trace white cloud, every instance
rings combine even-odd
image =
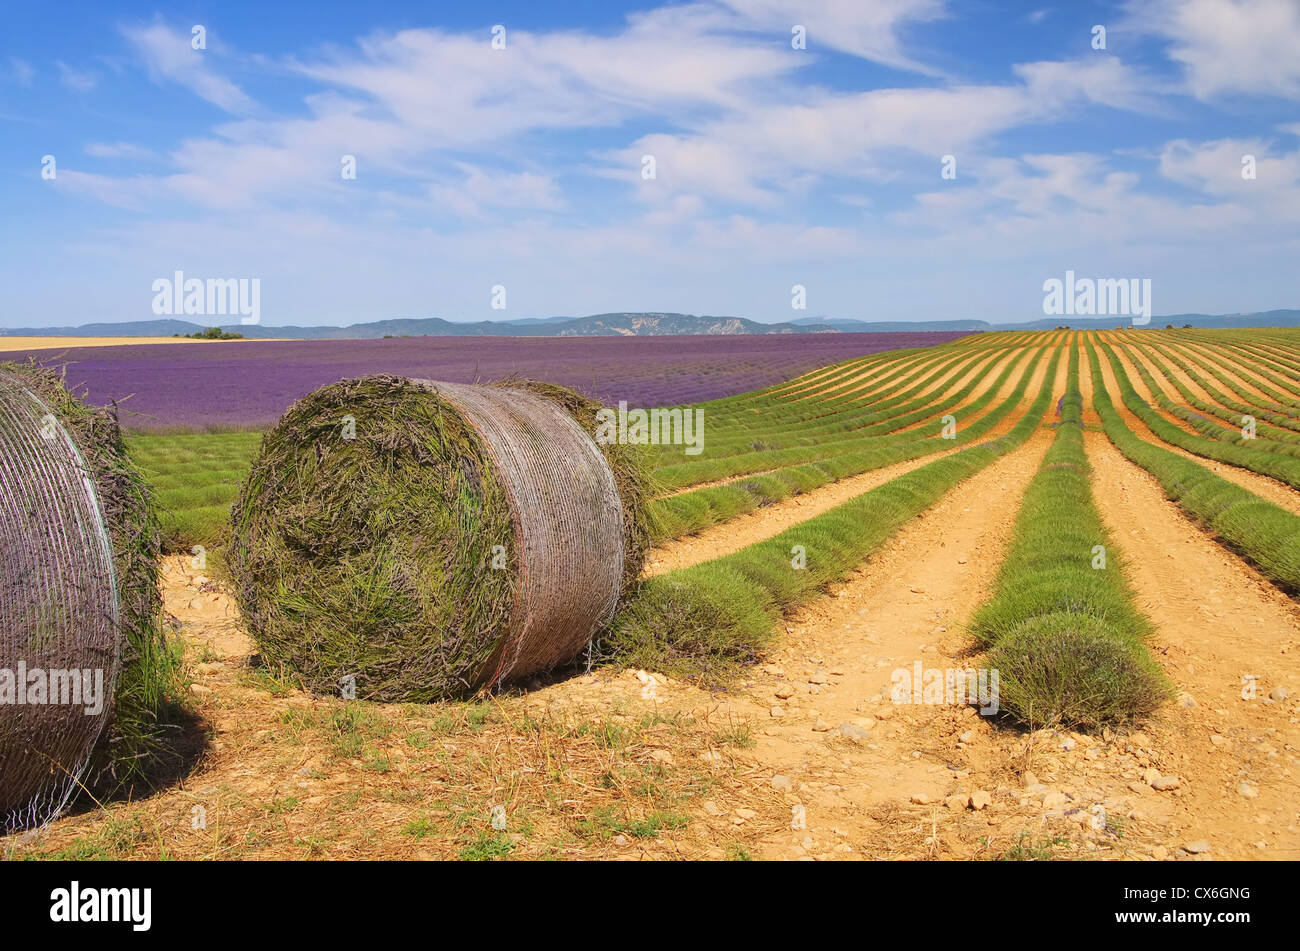
[[[93,72],[75,69],[60,60],[54,63],[59,70],[61,83],[67,88],[78,93],[87,93],[93,90],[97,84],[98,78]]]
[[[1031,63],[1015,67],[1020,84],[881,89],[858,93],[806,92],[797,104],[757,102],[738,113],[704,123],[690,133],[653,133],[609,154],[608,176],[638,181],[642,154],[655,155],[657,179],[639,182],[639,194],[648,201],[682,191],[755,204],[771,203],[781,192],[802,191],[817,177],[834,176],[882,180],[898,175],[897,168],[917,168],[886,160],[899,152],[922,156],[936,168],[942,155],[970,149],[997,134],[1022,125],[1055,120],[1075,108],[1094,103],[1119,108],[1151,108],[1139,75],[1116,59]]]
[[[1284,153],[1261,139],[1226,139],[1196,143],[1181,139],[1166,144],[1159,156],[1159,172],[1168,179],[1203,194],[1250,208],[1258,218],[1300,221],[1300,149]],[[1252,156],[1254,161],[1254,178],[1243,177],[1243,156]]]
[[[530,172],[508,173],[495,173],[462,163],[458,166],[464,174],[462,179],[453,183],[439,183],[429,186],[428,194],[435,204],[463,217],[475,218],[482,217],[485,205],[509,211],[559,210],[563,205],[555,181],[550,177]]]
[[[1129,25],[1168,41],[1170,58],[1183,66],[1190,92],[1204,100],[1225,93],[1253,93],[1300,99],[1300,4],[1294,0],[1131,0],[1127,9]]]
[[[143,59],[151,75],[157,80],[165,80],[184,86],[205,100],[228,112],[239,114],[251,112],[255,106],[253,100],[231,81],[214,70],[211,63],[215,49],[197,50],[191,48],[191,37],[159,23],[148,26],[123,28],[123,33]]]

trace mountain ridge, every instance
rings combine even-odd
[[[851,318],[805,317],[785,322],[768,324],[742,317],[698,315],[658,312],[619,312],[577,317],[532,317],[498,321],[454,322],[439,318],[394,318],[339,327],[280,326],[221,324],[222,329],[252,338],[335,339],[370,339],[405,336],[518,336],[522,337],[722,335],[889,332],[1042,330],[1063,326],[1073,329],[1107,329],[1129,323],[1124,317],[1048,317],[1020,323],[994,323],[973,319],[921,321],[865,321]],[[183,336],[214,326],[171,318],[117,323],[93,323],[75,327],[2,329],[0,336],[90,337]],[[1152,317],[1149,328],[1190,325],[1197,328],[1300,327],[1300,309],[1281,309],[1259,312],[1215,315],[1183,314]]]

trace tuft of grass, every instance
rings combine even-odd
[[[514,848],[514,842],[506,836],[498,832],[483,832],[472,842],[460,850],[458,857],[463,861],[487,861],[502,860],[508,857]]]
[[[753,734],[753,727],[749,724],[737,724],[720,731],[716,735],[717,742],[721,745],[734,747],[740,749],[749,749],[756,746],[756,740]]]
[[[1055,850],[1068,841],[1064,838],[1047,836],[1034,837],[1029,831],[1021,831],[1015,843],[1008,849],[996,856],[996,861],[1050,861],[1056,858]]]

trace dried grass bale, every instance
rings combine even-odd
[[[8,829],[39,825],[57,814],[81,785],[105,795],[140,773],[161,748],[159,715],[177,689],[178,660],[164,645],[157,571],[160,544],[156,514],[144,483],[127,458],[116,417],[108,411],[89,408],[67,391],[61,372],[34,364],[0,364],[0,701],[0,768],[0,822]],[[51,702],[72,697],[71,672],[81,674],[80,688],[102,688],[98,713],[86,714],[87,705]],[[45,701],[33,705],[16,701],[38,699],[42,678],[46,686]],[[53,671],[67,672],[54,682]]]
[[[612,611],[622,590],[638,576],[647,546],[644,461],[634,446],[597,446],[592,437],[599,405],[563,388],[514,380],[488,385],[462,385],[375,375],[326,386],[294,405],[266,438],[232,513],[233,538],[228,558],[236,599],[265,662],[295,670],[311,690],[336,693],[354,684],[357,697],[378,700],[426,701],[470,694],[486,686],[547,670],[577,658]]]

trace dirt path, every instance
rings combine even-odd
[[[972,737],[969,746],[958,749],[957,738],[969,730],[983,737],[991,730],[969,707],[898,706],[891,701],[891,672],[921,661],[926,668],[964,666],[966,620],[987,594],[1007,543],[1022,494],[1051,440],[1045,432],[964,483],[908,525],[845,582],[786,622],[787,635],[749,690],[753,717],[767,721],[755,753],[771,784],[783,791],[795,817],[800,806],[807,828],[787,828],[764,839],[761,857],[878,857],[905,854],[975,855],[988,823],[957,812],[939,817],[945,833],[937,845],[927,843],[932,805],[960,789],[999,785],[997,757],[974,776],[968,750],[982,745]],[[949,844],[952,825],[971,827]]]
[[[1297,807],[1300,694],[1300,607],[1188,521],[1151,476],[1125,459],[1101,433],[1090,432],[1084,438],[1094,473],[1096,499],[1106,524],[1126,554],[1140,606],[1158,625],[1152,652],[1178,688],[1190,696],[1192,705],[1171,704],[1145,732],[1145,756],[1135,756],[1129,772],[1151,767],[1180,779],[1178,789],[1157,793],[1135,779],[1136,802],[1167,847],[1197,840],[1208,841],[1213,858],[1300,858],[1300,812]],[[1256,699],[1244,701],[1242,677],[1257,677]],[[1273,702],[1268,695],[1280,687],[1290,693],[1284,702]]]

